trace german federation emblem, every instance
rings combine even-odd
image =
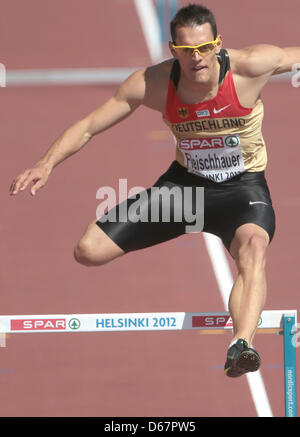
[[[185,107],[181,107],[183,108],[179,108],[177,109],[178,115],[182,118],[187,118],[189,114],[188,111],[189,110]]]

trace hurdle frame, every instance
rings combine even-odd
[[[7,335],[24,333],[97,332],[151,331],[198,330],[200,334],[215,333],[222,333],[233,328],[232,320],[228,312],[150,312],[148,313],[116,313],[80,314],[30,315],[18,315],[0,316],[0,336],[5,340]],[[297,310],[267,310],[262,312],[258,326],[257,333],[276,334],[283,334],[284,387],[285,417],[297,417],[296,357],[296,341],[295,337],[297,326]]]

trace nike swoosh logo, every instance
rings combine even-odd
[[[217,114],[223,111],[227,108],[231,106],[231,104],[228,105],[217,110],[215,107],[213,111],[215,115],[216,114]]]
[[[249,201],[249,205],[258,204],[263,204],[269,206],[268,204],[262,201],[253,201],[255,202]]]

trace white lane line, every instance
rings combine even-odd
[[[229,265],[220,239],[212,234],[203,233],[204,239],[218,284],[226,311],[228,311],[228,303],[231,290],[234,283]],[[268,397],[260,370],[251,374],[246,374],[249,387],[257,413],[259,417],[273,417],[273,415]]]
[[[265,387],[262,376],[260,370],[253,373],[248,373],[246,374],[249,386],[251,393],[256,409],[257,413],[259,417],[273,417],[273,415],[271,407]]]
[[[153,63],[157,63],[163,61],[163,51],[161,42],[160,37],[160,28],[158,16],[152,0],[134,0],[136,9],[140,20],[146,43]]]
[[[213,268],[214,272],[219,288],[225,309],[228,312],[228,303],[230,294],[233,284],[233,280],[226,256],[222,246],[221,240],[214,236],[210,234],[203,232],[203,235]],[[216,256],[213,255],[216,254]]]

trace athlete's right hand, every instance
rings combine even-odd
[[[34,183],[33,184],[30,191],[33,196],[37,193],[36,192],[46,184],[51,171],[46,165],[42,164],[38,164],[31,169],[27,169],[15,178],[10,187],[10,194],[13,195],[17,194],[20,191],[24,191],[30,183]]]

